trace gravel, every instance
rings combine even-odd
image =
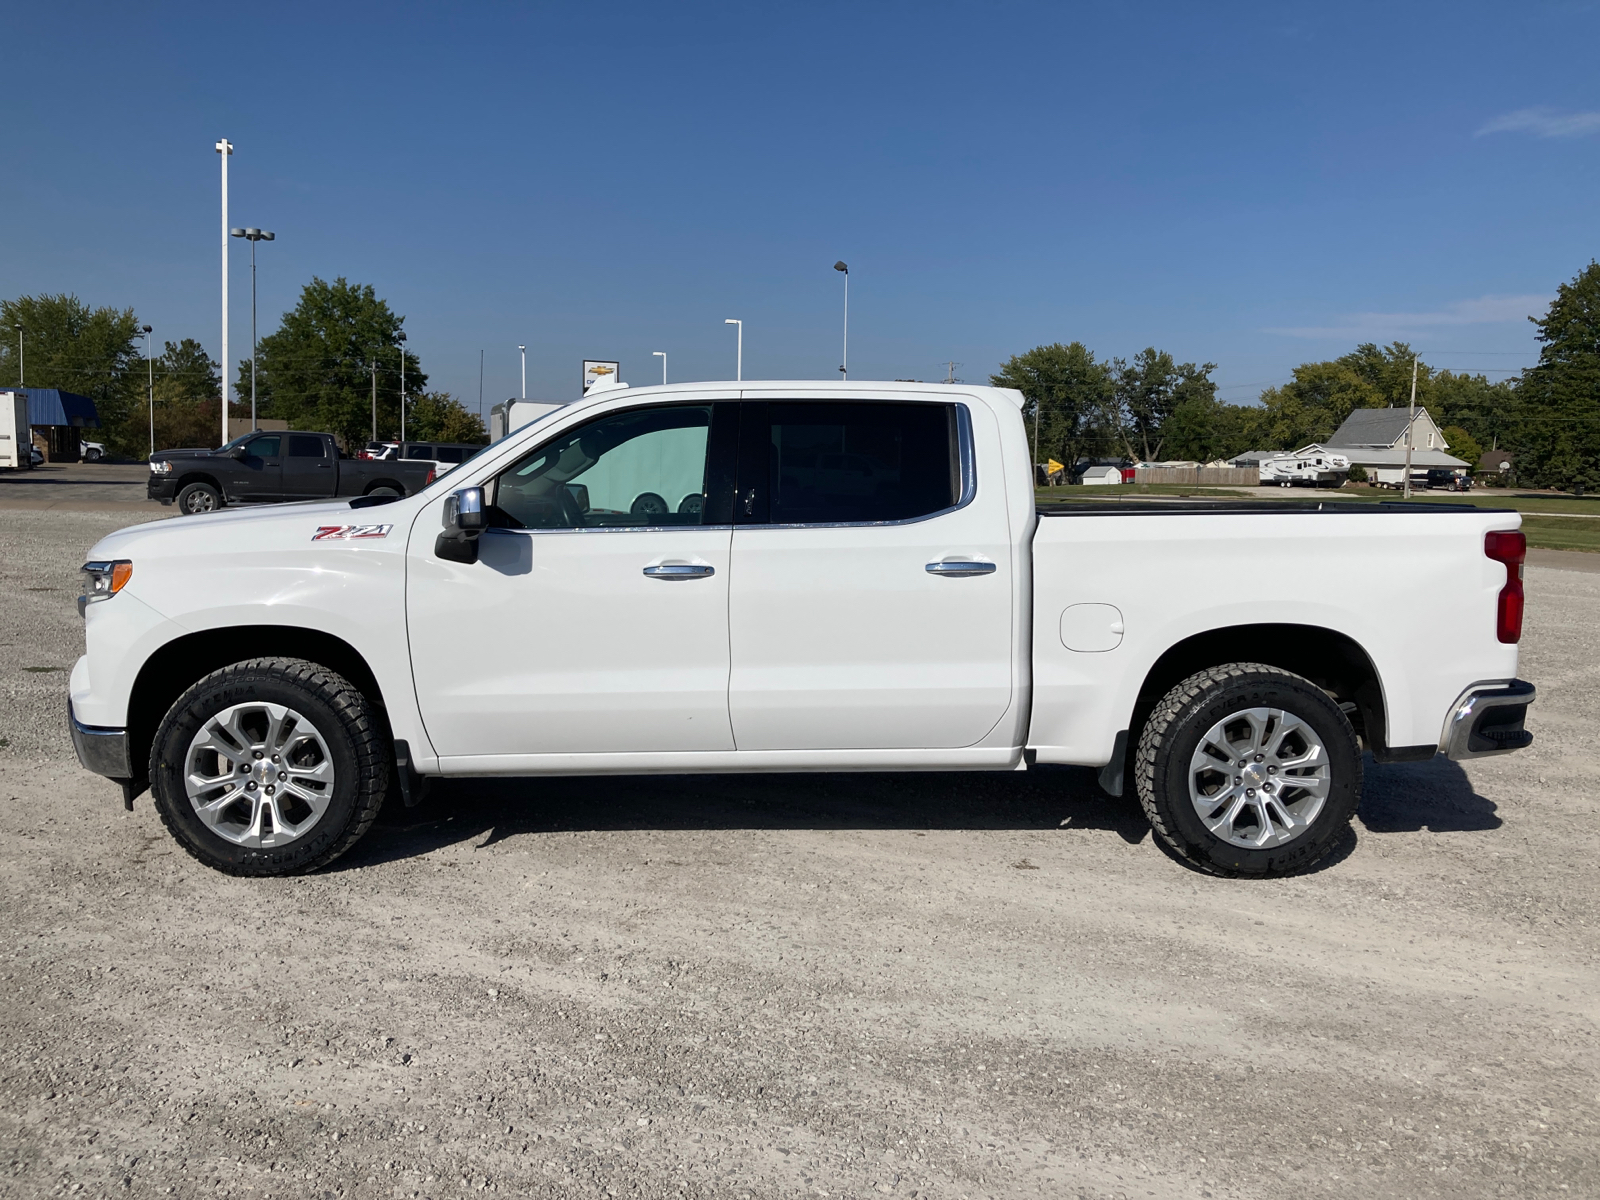
[[[1020,774],[622,778],[445,783],[418,809],[386,811],[366,840],[325,874],[255,882],[209,873],[172,844],[144,797],[126,814],[116,787],[78,768],[63,728],[65,672],[80,651],[76,567],[95,537],[132,519],[127,513],[0,511],[0,598],[8,613],[0,782],[0,1196],[456,1197],[484,1192],[522,1196],[1313,1197],[1579,1196],[1600,1193],[1595,930],[1600,576],[1531,567],[1523,675],[1540,685],[1530,752],[1471,764],[1370,765],[1360,819],[1339,854],[1316,874],[1275,882],[1213,880],[1156,850],[1136,803],[1101,796],[1088,770]]]

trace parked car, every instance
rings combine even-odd
[[[395,448],[397,452],[393,457],[406,461],[425,461],[433,463],[439,476],[447,473],[485,448],[482,444],[414,443],[409,442]]]
[[[815,382],[710,384],[596,393],[482,451],[446,480],[375,509],[366,498],[132,527],[100,540],[85,565],[86,651],[69,678],[69,723],[81,762],[120,783],[128,803],[148,785],[165,824],[192,856],[226,873],[273,876],[317,869],[350,848],[370,826],[392,782],[409,805],[433,777],[781,771],[1026,770],[1040,763],[1090,766],[1112,796],[1133,785],[1160,841],[1211,873],[1292,874],[1339,846],[1361,794],[1363,750],[1381,762],[1508,753],[1533,740],[1522,724],[1535,688],[1517,678],[1524,544],[1518,513],[1480,508],[1241,501],[1035,505],[1020,392],[958,385]]]
[[[1470,475],[1447,468],[1429,468],[1426,473],[1426,487],[1433,489],[1441,489],[1453,491],[1469,491],[1471,487]]]
[[[84,441],[80,440],[80,456],[84,462],[98,462],[106,456],[105,446],[101,443]]]
[[[36,445],[30,445],[29,454],[31,467],[35,467],[42,466],[45,461],[45,457],[41,449]]]
[[[164,504],[175,504],[186,514],[209,512],[229,504],[312,500],[354,496],[392,499],[414,494],[433,481],[436,472],[431,463],[371,462],[342,455],[332,434],[276,431],[245,434],[217,450],[172,450],[151,456],[147,496]]]

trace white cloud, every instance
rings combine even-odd
[[[1600,132],[1600,111],[1563,113],[1547,107],[1533,107],[1513,111],[1490,120],[1475,132],[1475,137],[1502,132],[1526,132],[1543,139],[1577,137]]]
[[[1337,339],[1389,339],[1447,327],[1520,322],[1547,309],[1551,299],[1548,295],[1487,295],[1475,299],[1459,301],[1433,312],[1395,313],[1367,312],[1341,315],[1332,326],[1275,328],[1265,331],[1293,337]]]

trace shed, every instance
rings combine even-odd
[[[1123,481],[1122,471],[1120,467],[1112,465],[1094,465],[1085,469],[1080,478],[1080,484],[1097,486],[1120,485]]]
[[[100,422],[94,401],[87,396],[51,388],[20,388],[27,395],[29,423],[37,441],[42,442],[47,459],[52,462],[77,461],[80,457],[81,431],[86,428],[99,428]]]

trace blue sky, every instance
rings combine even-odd
[[[1099,354],[1128,356],[1153,343],[1185,359],[1216,361],[1225,399],[1246,401],[1305,359],[1331,357],[1364,340],[1409,339],[1439,365],[1510,372],[1537,354],[1527,316],[1597,253],[1600,183],[1600,6],[1592,4],[1276,4],[324,5],[213,6],[6,3],[0,9],[9,79],[0,113],[0,295],[70,290],[92,304],[132,305],[161,339],[194,335],[219,354],[218,137],[233,140],[231,223],[275,230],[260,256],[263,335],[313,274],[372,283],[399,313],[433,383],[476,405],[483,349],[486,405],[517,393],[517,343],[528,344],[529,394],[572,399],[583,357],[618,358],[630,383],[658,381],[662,349],[673,381],[733,375],[733,316],[745,320],[745,377],[838,377],[842,257],[851,264],[851,377],[940,379],[948,359],[961,379],[983,380],[1004,357],[1045,341],[1081,339]],[[232,351],[248,353],[248,248],[234,242]]]

